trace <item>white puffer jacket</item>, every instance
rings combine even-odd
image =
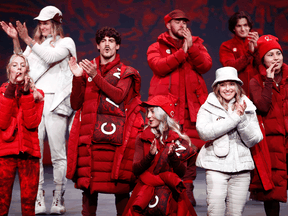
[[[197,158],[196,165],[203,168],[224,172],[237,172],[245,170],[250,170],[254,169],[254,163],[249,148],[260,142],[264,138],[260,129],[255,110],[257,109],[252,102],[244,95],[241,99],[241,104],[245,100],[247,107],[244,114],[240,117],[236,112],[232,111],[231,106],[235,99],[231,100],[228,106],[229,107],[228,111],[222,106],[214,93],[212,91],[209,95],[205,103],[201,107],[197,116],[196,128],[201,139],[208,142],[201,148]]]

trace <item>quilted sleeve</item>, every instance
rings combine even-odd
[[[188,61],[192,66],[198,73],[203,74],[207,72],[211,69],[212,65],[212,59],[207,50],[204,46],[201,41],[203,41],[200,39],[196,39],[193,43],[193,44],[189,49],[187,53],[188,53]]]
[[[28,129],[30,129],[37,128],[41,121],[44,103],[44,100],[40,101],[36,103],[34,99],[33,94],[30,94],[26,95],[22,95],[20,98],[20,107],[22,108],[23,112],[22,118],[24,126]],[[40,93],[43,95],[45,94],[41,91]]]
[[[186,58],[186,54],[183,50],[182,48],[177,51],[174,53],[165,57],[161,56],[159,43],[158,42],[153,44],[148,48],[147,55],[147,60],[150,67],[155,75],[160,76],[165,76],[178,68],[180,64],[184,62]]]
[[[240,118],[242,118],[241,122],[237,125],[237,130],[240,136],[242,141],[246,144],[247,147],[252,147],[256,144],[260,142],[263,138],[263,137],[258,121],[255,110],[254,112],[250,111],[252,112],[245,112],[243,116]]]
[[[202,107],[199,110],[197,117],[196,126],[197,131],[201,139],[205,141],[214,140],[219,137],[227,133],[233,129],[237,127],[238,123],[240,122],[240,118],[235,112],[226,118],[222,118],[217,121],[213,121],[212,116],[213,114],[209,112]]]

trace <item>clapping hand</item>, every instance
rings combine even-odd
[[[186,54],[188,50],[193,44],[191,31],[187,28],[185,29],[183,29],[184,43],[182,49],[183,49]]]
[[[12,24],[13,23],[9,23],[8,25],[3,21],[1,21],[0,24],[2,28],[6,33],[7,35],[13,39],[17,38],[18,36],[17,30],[15,28]]]
[[[16,28],[19,34],[19,36],[25,43],[29,43],[27,42],[30,38],[31,39],[28,34],[28,30],[27,29],[25,21],[22,26],[22,23],[20,21],[16,21]]]
[[[77,64],[76,59],[74,56],[72,57],[71,57],[68,63],[71,71],[72,71],[73,75],[77,77],[78,77],[82,76],[83,72],[83,69]]]
[[[249,32],[248,35],[248,40],[249,40],[248,44],[250,52],[254,53],[255,49],[257,46],[257,42],[259,38],[259,36],[258,32]]]
[[[157,143],[156,145],[157,142],[155,138],[154,139],[151,144],[150,149],[150,154],[152,155],[156,155],[157,151]]]
[[[95,62],[93,65],[93,63],[86,59],[85,59],[83,60],[79,63],[79,64],[82,69],[84,69],[87,74],[93,79],[97,74],[97,66]]]
[[[243,104],[241,104],[237,102],[235,104],[235,110],[238,115],[241,116],[244,114],[246,107],[247,109],[247,105],[245,101],[246,100],[243,100]]]

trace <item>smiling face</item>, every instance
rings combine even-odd
[[[24,77],[25,77],[27,71],[27,67],[25,59],[19,56],[16,56],[12,61],[10,64],[10,67],[8,68],[9,72],[9,81],[13,83],[22,83],[24,81]]]
[[[100,52],[101,63],[110,62],[114,60],[116,56],[117,51],[120,47],[120,45],[118,44],[116,44],[116,40],[112,37],[105,36],[100,42],[101,43],[97,44],[97,49],[101,51]]]
[[[236,93],[236,82],[232,81],[226,81],[219,83],[219,92],[221,96],[225,101],[226,103],[230,103],[228,102],[235,97]]]
[[[184,37],[183,32],[184,34],[183,30],[187,28],[187,21],[184,19],[172,19],[166,26],[168,30],[171,37],[175,39],[183,39]]]
[[[39,21],[39,26],[41,33],[44,37],[46,37],[51,34],[52,34],[52,21],[50,20],[46,20],[48,21]]]
[[[250,31],[250,27],[249,26],[246,18],[241,18],[239,19],[238,19],[237,23],[234,29],[235,35],[236,35],[241,38],[244,39],[247,37]]]
[[[265,64],[266,68],[269,68],[272,64],[277,63],[274,68],[275,68],[275,73],[279,73],[283,64],[283,56],[282,52],[278,49],[272,49],[265,54],[263,58],[264,66]]]
[[[148,125],[152,128],[157,128],[159,126],[160,122],[155,116],[154,107],[148,107],[147,112],[147,117],[149,121],[148,120]]]

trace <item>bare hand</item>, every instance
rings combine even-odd
[[[248,35],[248,40],[249,40],[248,44],[250,52],[254,53],[255,49],[257,46],[257,42],[259,38],[259,36],[258,32],[249,32]]]
[[[24,92],[27,92],[31,87],[30,83],[31,81],[30,82],[31,78],[27,75],[25,75],[24,80],[24,88],[23,86]]]
[[[79,63],[79,64],[82,69],[85,70],[86,73],[91,77],[92,77],[92,80],[97,74],[97,66],[95,62],[94,64],[89,61],[90,60],[85,59],[83,60]]]
[[[271,63],[270,67],[266,69],[266,74],[268,78],[272,78],[273,79],[275,75],[275,69],[277,66],[278,62],[276,62],[272,64]]]
[[[193,44],[191,31],[187,28],[183,30],[183,34],[185,39],[187,42],[188,50]]]
[[[22,23],[20,21],[16,21],[16,28],[19,34],[19,36],[23,41],[27,43],[28,40],[31,39],[28,34],[28,30],[27,29],[25,21],[22,26]]]
[[[247,108],[247,104],[246,104],[245,100],[243,100],[243,104],[242,105],[237,102],[235,104],[235,110],[238,115],[241,116],[243,115],[246,108]]]
[[[155,138],[154,139],[151,144],[150,149],[150,153],[151,155],[155,155],[157,152],[157,145],[156,144],[157,142]]]
[[[73,75],[77,77],[78,77],[82,76],[83,72],[83,69],[77,64],[76,59],[74,56],[72,57],[71,57],[68,63],[71,71],[72,71]]]
[[[13,23],[9,23],[9,25],[8,25],[3,21],[1,21],[0,24],[3,30],[5,31],[7,35],[13,39],[17,38],[18,36],[17,30],[16,30],[12,24]]]

